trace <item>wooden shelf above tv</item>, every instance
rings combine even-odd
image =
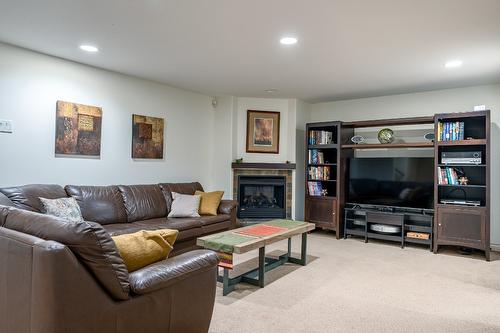
[[[434,124],[434,116],[427,116],[425,117],[413,117],[405,118],[389,119],[371,120],[361,121],[347,122],[343,122],[342,125],[344,127],[354,128],[373,127],[398,126],[411,125]]]
[[[384,149],[407,148],[434,148],[434,142],[414,142],[412,143],[403,143],[381,144],[346,144],[342,145],[342,149]]]
[[[436,143],[440,146],[455,146],[474,145],[486,145],[487,141],[486,139],[472,139],[470,140],[465,140],[445,141],[439,141]]]

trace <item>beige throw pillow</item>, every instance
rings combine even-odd
[[[180,194],[172,191],[172,196],[173,200],[171,205],[171,209],[167,217],[200,217],[198,212],[201,198],[200,195],[190,195]]]

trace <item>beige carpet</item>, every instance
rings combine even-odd
[[[288,264],[267,274],[267,286],[262,289],[245,284],[238,285],[236,290],[223,298],[221,285],[219,283],[210,333],[237,332],[401,332],[500,332],[500,256],[493,254],[493,262],[487,262],[479,256],[461,256],[450,250],[436,256],[423,247],[408,247],[402,250],[396,244],[373,241],[367,244],[358,239],[336,240],[333,234],[315,232],[309,236],[309,264],[304,267]],[[256,264],[255,260],[248,260],[257,256],[256,251],[236,259],[247,266]],[[286,240],[266,249],[272,253],[284,252],[286,245]],[[299,251],[301,238],[295,238],[293,244],[294,253]]]

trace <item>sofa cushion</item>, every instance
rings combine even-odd
[[[217,223],[228,221],[230,221],[231,217],[230,215],[224,214],[218,214],[220,215],[212,216],[202,216],[200,219],[201,224],[204,226]]]
[[[4,227],[38,237],[47,240],[54,240],[69,247],[69,248],[82,263],[85,266],[89,269],[104,288],[114,298],[118,300],[125,300],[129,298],[129,291],[130,291],[128,271],[113,241],[109,235],[100,224],[92,222],[69,222],[63,219],[38,213],[21,210],[14,208],[10,208],[5,222]],[[78,287],[78,281],[75,281],[75,286]]]
[[[158,185],[129,185],[131,186],[120,185],[118,187],[122,195],[127,215],[128,222],[132,222],[156,218],[165,217],[167,214],[167,205],[162,191]]]
[[[165,229],[165,228],[178,230],[179,234],[177,238],[177,242],[192,239],[202,235],[202,231],[200,218],[174,218],[172,219],[158,218],[154,219],[124,224],[108,224],[103,226],[108,233],[112,236],[134,233],[143,230],[154,230]]]
[[[77,201],[81,209],[82,214],[85,220],[99,223],[101,224],[127,223],[127,216],[125,206],[123,202],[123,198],[117,186],[83,186],[67,185],[65,189],[68,195],[74,197]]]
[[[14,205],[12,201],[6,196],[1,192],[0,193],[0,205],[5,206],[13,207]]]
[[[172,199],[172,192],[183,194],[193,195],[197,191],[203,191],[203,188],[200,183],[196,182],[190,183],[160,183],[159,185],[163,192],[167,205],[167,211],[170,211],[171,207]]]
[[[63,188],[59,185],[41,184],[30,184],[32,185],[16,186],[17,187],[0,188],[0,191],[12,202],[15,207],[26,210],[38,212],[42,212],[42,205],[39,199],[41,197],[49,199],[55,199],[67,197],[67,195]]]
[[[151,231],[143,230],[135,233],[116,236],[112,237],[124,262],[129,272],[132,272],[159,261],[167,258],[172,249],[178,234],[178,230],[168,229],[162,229]]]

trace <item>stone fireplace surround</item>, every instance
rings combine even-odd
[[[292,219],[292,201],[293,185],[292,178],[295,167],[295,163],[232,163],[233,177],[233,199],[238,201],[238,190],[239,192],[238,176],[244,175],[249,176],[255,175],[258,176],[284,176],[286,180],[286,219]]]

